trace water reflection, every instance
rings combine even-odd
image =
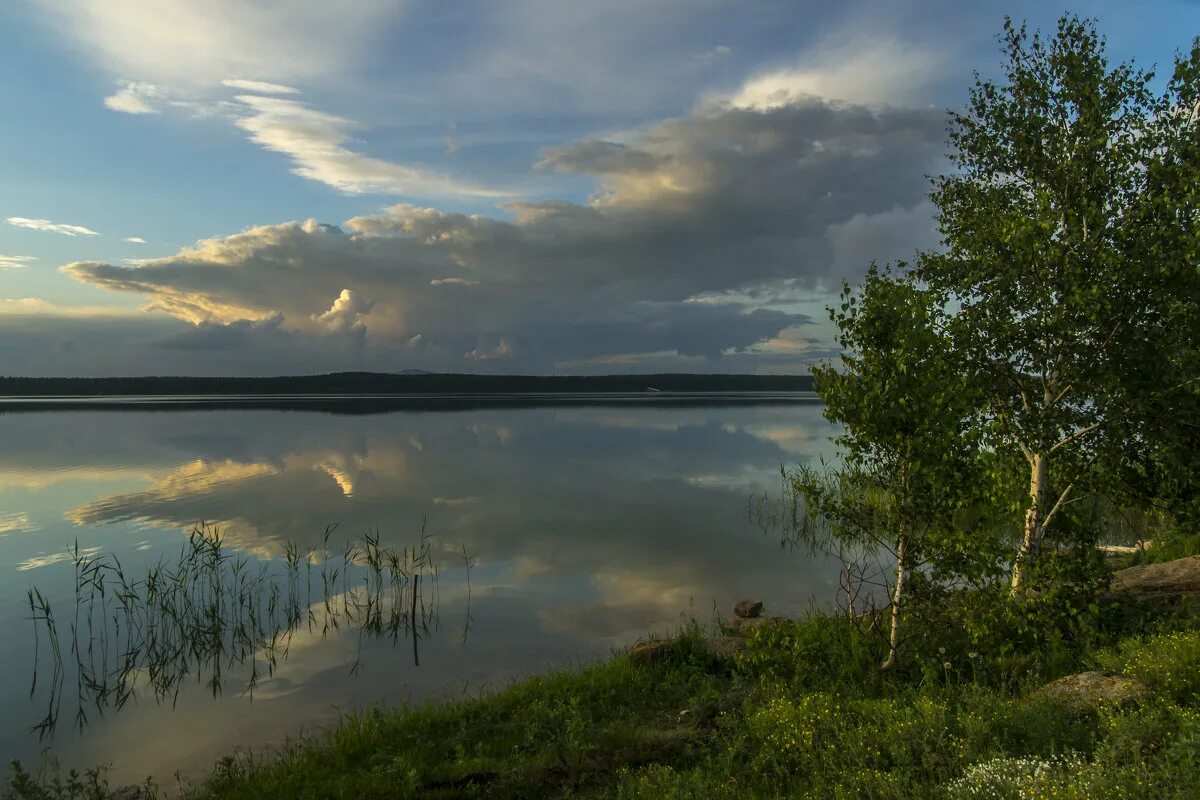
[[[252,698],[261,678],[271,678],[280,664],[286,661],[296,634],[322,638],[342,629],[396,645],[402,638],[411,643],[412,665],[419,666],[419,645],[437,626],[437,567],[429,537],[422,535],[419,545],[398,550],[381,544],[378,535],[368,533],[331,552],[332,527],[326,531],[322,548],[303,551],[288,544],[281,565],[261,561],[254,565],[243,555],[228,551],[219,528],[204,526],[193,529],[177,558],[152,565],[141,578],[129,576],[116,556],[77,546],[66,554],[74,568],[74,602],[56,618],[53,605],[38,587],[30,589],[27,597],[34,627],[34,663],[30,697],[44,697],[46,716],[32,728],[41,740],[50,740],[58,726],[69,684],[74,691],[74,726],[82,733],[92,712],[102,715],[123,709],[144,687],[156,701],[174,704],[188,681],[203,687],[217,699],[233,673],[244,694]],[[361,666],[357,659],[349,671],[352,676]],[[41,658],[45,641],[46,663]]]
[[[174,557],[185,534],[199,521],[220,525],[228,548],[279,576],[291,542],[301,553],[320,548],[330,523],[349,536],[380,529],[382,546],[409,547],[426,517],[439,565],[438,608],[448,627],[421,643],[419,669],[407,651],[342,629],[323,637],[304,626],[292,635],[287,660],[258,680],[252,704],[243,696],[247,674],[228,671],[231,687],[218,702],[193,680],[166,706],[130,700],[119,714],[92,719],[83,735],[55,737],[54,748],[67,764],[110,762],[134,781],[147,771],[197,770],[235,746],[260,746],[330,722],[349,708],[377,702],[398,703],[435,694],[477,690],[522,673],[605,654],[643,634],[680,624],[681,613],[703,618],[747,595],[764,599],[775,613],[796,613],[833,593],[837,571],[780,550],[746,518],[747,498],[777,486],[779,466],[819,457],[829,431],[817,405],[640,407],[486,408],[460,412],[340,416],[289,411],[67,412],[0,415],[0,633],[12,646],[0,650],[0,757],[34,758],[39,748],[27,731],[45,714],[26,695],[33,643],[26,592],[36,585],[56,609],[72,603],[74,571],[67,547],[118,557],[128,574],[142,575],[163,557]],[[466,643],[459,626],[468,616],[474,620]],[[462,559],[463,547],[473,558],[469,575]]]

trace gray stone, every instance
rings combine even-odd
[[[135,785],[126,785],[111,791],[108,795],[108,800],[143,800],[146,796],[143,791],[141,786]]]
[[[763,603],[760,601],[742,600],[735,604],[733,610],[734,615],[738,618],[747,619],[760,617],[763,609]]]
[[[1115,673],[1092,671],[1063,677],[1040,688],[1031,695],[1032,699],[1051,703],[1073,713],[1082,714],[1103,707],[1121,707],[1135,705],[1149,692],[1142,682]]]
[[[708,652],[715,658],[719,660],[730,660],[738,653],[745,649],[746,645],[743,638],[736,636],[717,636],[705,639],[705,646]]]

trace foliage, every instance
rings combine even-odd
[[[1020,588],[1026,568],[1071,495],[1098,490],[1119,464],[1139,464],[1145,473],[1149,452],[1178,453],[1179,425],[1150,424],[1149,402],[1184,402],[1181,381],[1196,377],[1196,309],[1200,294],[1194,267],[1197,243],[1194,181],[1198,121],[1194,112],[1200,49],[1178,60],[1175,78],[1157,98],[1149,88],[1154,75],[1128,64],[1109,66],[1103,41],[1092,23],[1064,15],[1053,36],[1044,39],[1007,20],[1002,38],[1005,63],[1002,83],[976,78],[966,112],[951,114],[950,140],[955,171],[936,180],[933,194],[945,251],[923,257],[916,272],[929,288],[957,307],[947,327],[972,383],[990,400],[979,421],[995,451],[1022,454],[1030,480],[1023,540],[1013,562],[1013,588]]]
[[[12,762],[7,787],[7,794],[22,800],[107,800],[109,793],[104,769],[100,768],[91,769],[82,774],[71,769],[64,780],[56,766],[52,765],[48,775],[43,776],[39,779],[24,770],[19,762]]]
[[[829,311],[844,352],[841,370],[831,365],[813,366],[816,389],[824,402],[824,416],[844,426],[837,439],[846,467],[828,473],[800,466],[790,474],[790,490],[803,502],[796,533],[806,543],[835,550],[850,567],[859,567],[881,550],[891,554],[895,580],[882,582],[890,597],[885,668],[895,667],[901,639],[900,620],[906,601],[905,586],[919,574],[939,580],[977,580],[995,567],[982,525],[970,524],[965,513],[978,499],[979,482],[967,423],[977,403],[944,333],[945,315],[935,296],[904,277],[872,268],[858,291],[844,286],[840,310]]]
[[[1049,796],[1060,796],[1078,780],[1079,774],[1087,765],[1087,761],[1075,752],[1046,758],[1030,757],[1001,757],[970,766],[962,777],[947,786],[947,797],[951,800],[1028,800]]]
[[[1200,697],[1200,631],[1180,631],[1155,636],[1126,639],[1117,648],[1100,651],[1095,659],[1098,666],[1130,676],[1143,682],[1157,694],[1183,704],[1195,704]]]
[[[107,767],[92,768],[81,773],[74,769],[63,772],[56,760],[50,758],[45,761],[37,774],[31,774],[17,761],[11,762],[9,776],[0,796],[17,800],[112,800],[113,792],[109,785]],[[150,777],[141,784],[124,788],[125,796],[136,795],[132,800],[152,800],[159,796],[158,787]]]

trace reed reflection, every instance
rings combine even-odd
[[[438,566],[431,538],[422,531],[418,543],[398,549],[382,544],[377,532],[346,540],[339,550],[330,549],[335,527],[326,528],[321,546],[303,550],[288,542],[281,560],[258,562],[228,548],[220,528],[196,526],[175,560],[157,562],[141,577],[130,577],[116,556],[73,547],[69,554],[74,566],[74,603],[58,613],[39,588],[29,589],[28,600],[35,631],[34,662],[31,695],[45,700],[46,716],[32,729],[44,740],[52,736],[62,717],[65,697],[74,692],[72,722],[81,732],[94,712],[99,715],[120,710],[144,689],[157,702],[175,704],[185,684],[202,685],[216,698],[233,681],[251,698],[261,678],[273,676],[278,665],[287,658],[295,635],[302,630],[322,637],[346,629],[357,633],[360,647],[349,672],[358,672],[363,639],[410,642],[414,666],[420,666],[419,645],[438,629]],[[48,680],[38,680],[48,670]]]

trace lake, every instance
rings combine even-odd
[[[779,467],[830,456],[829,425],[811,398],[737,397],[454,400],[339,407],[336,402],[229,407],[130,400],[122,409],[79,405],[0,412],[0,712],[0,756],[34,765],[46,753],[68,766],[112,765],[114,782],[201,775],[217,758],[238,748],[263,748],[324,728],[352,709],[485,691],[532,672],[593,660],[652,632],[666,632],[693,617],[705,623],[743,597],[764,600],[770,614],[796,614],[835,595],[837,570],[805,553],[787,551],[749,519],[750,497],[779,487]],[[279,615],[289,593],[304,606],[303,622],[286,625],[286,648],[239,657],[225,644],[219,681],[194,657],[166,694],[154,690],[165,677],[143,662],[126,662],[119,697],[82,683],[78,664],[87,663],[91,680],[119,673],[135,626],[116,619],[114,563],[132,586],[157,564],[176,565],[199,524],[223,536],[222,573],[282,588],[272,601],[262,594],[250,616]],[[396,595],[349,609],[344,599],[371,583],[369,557],[345,555],[344,547],[365,537],[381,552],[425,554],[419,584],[408,571]],[[76,560],[86,567],[110,558],[101,610],[79,616]],[[61,669],[56,672],[47,628],[29,604],[35,588],[54,615]],[[381,608],[393,613],[394,629],[367,635],[359,622]],[[309,572],[299,593],[287,568],[299,558]],[[52,713],[57,724],[33,731]],[[326,605],[342,602],[342,619]]]

